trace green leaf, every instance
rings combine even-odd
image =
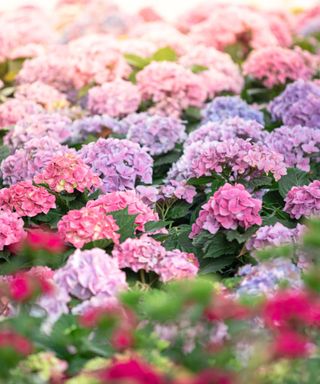
[[[246,188],[250,188],[254,190],[257,188],[265,187],[273,185],[272,184],[272,178],[268,176],[261,176],[261,177],[253,179],[249,181],[243,181],[242,183],[244,184]]]
[[[163,165],[172,164],[176,162],[179,158],[181,155],[181,151],[174,149],[176,150],[173,150],[164,155],[157,157],[154,162],[154,166],[157,167]]]
[[[289,168],[287,171],[287,175],[283,176],[279,181],[279,192],[283,198],[284,197],[285,197],[291,188],[295,186],[302,186],[308,184],[310,181],[307,173],[303,171],[296,168]]]
[[[99,239],[101,240],[97,240],[87,243],[83,248],[83,249],[88,250],[95,248],[98,248],[105,249],[110,245],[112,244],[112,240],[110,239]]]
[[[168,213],[167,217],[171,219],[175,219],[179,218],[184,217],[189,213],[190,206],[191,205],[184,201],[180,200],[176,202],[175,202],[173,206],[170,209]]]
[[[235,242],[229,242],[226,238],[225,234],[223,232],[219,232],[214,235],[206,231],[202,231],[193,241],[193,246],[202,250],[204,259],[209,258],[217,258],[221,256],[234,254],[238,251],[239,245]]]
[[[169,61],[173,62],[177,61],[177,53],[170,47],[163,47],[165,48],[161,48],[154,53],[151,57],[151,61]]]
[[[195,186],[198,186],[207,185],[207,184],[212,182],[213,178],[213,176],[202,176],[198,178],[190,178],[187,182],[187,184]]]
[[[171,224],[173,222],[171,221],[152,221],[150,222],[149,222],[144,225],[145,231],[146,232],[154,232],[166,227],[166,226]]]
[[[209,69],[208,67],[200,65],[193,65],[191,69],[193,73],[200,73],[205,71]]]
[[[10,155],[10,150],[8,146],[4,145],[3,145],[1,146],[0,147],[0,163]]]
[[[231,242],[235,240],[240,244],[241,244],[245,242],[250,238],[251,238],[253,234],[257,231],[258,227],[257,226],[253,226],[245,232],[243,233],[238,232],[240,231],[234,230],[229,230],[224,233],[226,233],[226,237],[229,242]]]
[[[150,63],[150,59],[144,58],[134,54],[129,53],[125,53],[124,56],[127,62],[131,65],[141,70],[142,69]]]
[[[128,212],[128,207],[124,208],[126,209],[110,212],[110,213],[114,218],[116,221],[119,228],[118,232],[120,233],[120,241],[122,242],[126,240],[128,238],[134,238],[135,236],[135,232],[137,225],[135,224],[135,220],[138,214],[132,215],[131,216]]]
[[[235,258],[233,255],[231,256],[224,256],[217,258],[213,260],[203,268],[201,270],[200,274],[206,274],[219,272],[224,268],[230,265],[234,262]]]
[[[188,107],[184,112],[185,119],[186,118],[189,122],[189,120],[193,121],[197,121],[197,122],[201,120],[201,112],[199,108],[195,107]]]

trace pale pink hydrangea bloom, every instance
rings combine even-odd
[[[207,96],[207,89],[203,79],[177,63],[169,62],[152,62],[137,74],[137,84],[140,90],[143,100],[147,101],[151,101],[155,104],[149,110],[149,112],[162,114],[177,117],[181,115],[182,111],[190,107],[201,107],[205,101]]]
[[[98,176],[94,174],[89,166],[85,164],[81,158],[71,153],[66,153],[66,154],[54,157],[42,172],[35,175],[34,182],[38,184],[47,184],[50,189],[58,193],[65,191],[69,193],[73,193],[75,189],[83,193],[86,190],[93,191],[101,186],[102,182]]]
[[[159,262],[166,257],[166,252],[165,248],[161,244],[161,243],[146,235],[144,235],[140,238],[135,239],[129,238],[119,245],[115,247],[112,253],[113,257],[118,261],[120,268],[129,268],[136,272],[143,270],[147,272],[154,271]]]
[[[202,66],[208,69],[197,74],[204,79],[206,85],[209,98],[213,98],[217,94],[223,91],[229,91],[237,94],[240,93],[244,83],[239,67],[235,64],[227,53],[221,52],[212,47],[208,47],[201,45],[199,45],[192,48],[192,49],[179,59],[179,63],[191,69],[194,66]]]
[[[4,247],[18,242],[22,240],[26,235],[26,234],[23,228],[24,224],[23,220],[21,218],[17,213],[0,210],[0,251],[4,250]]]
[[[186,181],[179,181],[172,179],[171,181],[170,179],[166,181],[165,185],[161,186],[160,189],[161,195],[166,198],[175,198],[183,200],[191,204],[193,201],[193,199],[197,193],[195,187],[186,183]]]
[[[252,197],[242,184],[236,184],[233,186],[228,183],[221,187],[220,187],[202,208],[196,221],[193,225],[190,237],[194,237],[199,234],[203,228],[213,234],[217,233],[220,228],[229,229],[235,229],[240,226],[246,229],[254,225],[261,225],[262,220],[258,213],[262,207],[262,201]]]
[[[120,236],[117,232],[119,228],[115,220],[111,215],[107,215],[100,209],[96,207],[84,207],[79,210],[71,210],[58,222],[58,232],[65,241],[70,243],[77,248],[81,248],[86,244],[96,240],[107,239],[111,239],[116,245],[119,241]]]
[[[4,210],[8,210],[16,212],[20,216],[24,216],[33,217],[41,213],[47,214],[49,210],[56,207],[55,201],[55,197],[48,192],[44,187],[33,186],[30,181],[22,181],[8,188],[4,188],[0,190],[0,208]]]
[[[106,114],[112,117],[123,117],[131,113],[136,112],[141,102],[141,96],[137,86],[128,81],[119,79],[112,82],[106,83],[101,86],[94,87],[89,90],[88,97],[88,108],[92,113],[99,114]]]
[[[199,268],[199,264],[198,260],[193,253],[189,253],[183,252],[179,250],[173,250],[171,251],[167,251],[165,258],[160,259],[154,270],[160,277],[160,280],[165,283],[172,280],[186,279],[195,277],[197,275]]]
[[[320,180],[316,180],[308,185],[300,186],[296,186],[292,188],[288,193],[285,199],[286,205],[285,203],[284,211],[288,213],[292,218],[299,219],[303,216],[309,217],[310,216],[318,216],[320,213]]]
[[[108,193],[100,197],[96,200],[92,200],[87,203],[87,209],[97,208],[104,214],[128,208],[128,213],[131,215],[137,215],[135,222],[137,226],[137,230],[144,231],[144,226],[147,222],[154,221],[158,221],[159,217],[157,213],[147,206],[142,200],[139,195],[133,190],[128,191],[124,191]]]
[[[25,101],[26,100],[32,101],[40,105],[47,110],[51,111],[57,109],[68,106],[68,102],[66,96],[58,90],[51,86],[40,81],[35,82],[30,84],[23,84],[17,87],[15,94],[16,99]]]
[[[243,71],[244,75],[250,76],[255,79],[261,81],[264,86],[268,88],[284,84],[289,81],[294,81],[299,79],[308,80],[312,78],[316,73],[319,63],[319,59],[314,55],[297,47],[294,49],[290,49],[279,47],[267,47],[253,51],[243,65]]]
[[[30,115],[41,113],[44,111],[41,106],[32,101],[26,100],[20,100],[13,98],[9,99],[0,105],[0,128],[4,128],[16,124],[17,122]]]

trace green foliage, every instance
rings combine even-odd
[[[119,228],[118,232],[120,233],[120,241],[122,242],[126,240],[128,238],[134,238],[137,225],[135,224],[135,220],[137,216],[137,214],[133,215],[129,214],[128,210],[128,206],[127,208],[117,211],[110,212],[110,213],[116,221]]]
[[[283,176],[282,177],[279,181],[279,192],[282,197],[285,197],[291,188],[295,186],[302,186],[310,183],[310,179],[309,178],[308,173],[296,168],[289,168],[287,171],[287,175]]]

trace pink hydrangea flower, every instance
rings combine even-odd
[[[33,114],[40,113],[44,111],[42,107],[34,102],[29,100],[19,100],[14,98],[12,99],[8,99],[7,101],[0,105],[0,127],[3,128],[14,125],[23,118]]]
[[[165,283],[172,280],[186,279],[195,277],[197,275],[199,268],[199,264],[198,260],[193,253],[186,253],[179,250],[175,250],[166,252],[166,257],[161,259],[156,266],[154,270],[160,277],[160,280]]]
[[[291,217],[297,219],[301,218],[302,216],[306,216],[306,217],[320,214],[320,180],[316,180],[309,184],[309,185],[293,187],[288,193],[285,199],[286,205],[285,203],[284,211],[290,214]]]
[[[79,210],[71,210],[58,222],[58,231],[60,235],[65,241],[70,243],[77,248],[81,248],[86,244],[96,240],[105,239],[111,239],[116,245],[119,241],[120,236],[117,232],[119,228],[115,220],[111,215],[107,215],[100,209],[96,207],[84,207]]]
[[[88,94],[88,109],[93,113],[102,114],[106,114],[112,117],[123,117],[131,113],[136,112],[141,102],[141,96],[137,87],[137,86],[128,81],[119,79],[112,82],[103,84],[104,85],[91,88]]]
[[[252,197],[242,184],[236,184],[233,186],[227,183],[225,185],[219,188],[204,206],[203,206],[198,218],[192,228],[191,237],[195,236],[203,229],[207,230],[214,235],[221,227],[227,229],[235,229],[240,226],[246,229],[254,225],[261,225],[262,221],[259,212],[262,206],[262,202],[259,200]]]
[[[146,205],[135,191],[124,191],[122,192],[116,192],[108,193],[100,197],[96,200],[92,200],[87,203],[87,207],[90,209],[93,208],[97,208],[105,214],[115,211],[121,210],[127,208],[130,215],[137,215],[135,222],[137,226],[137,230],[144,231],[144,226],[147,222],[160,220],[158,214]]]
[[[49,210],[56,207],[55,201],[55,197],[48,192],[45,188],[41,187],[33,186],[29,180],[24,182],[20,182],[8,188],[0,189],[0,205],[1,209],[6,210],[15,211],[20,217],[24,216],[33,217],[41,213],[47,214]]]
[[[182,111],[190,107],[201,107],[206,99],[207,95],[207,91],[206,86],[202,79],[191,71],[176,63],[170,62],[152,62],[137,74],[137,84],[141,92],[143,100],[150,101],[154,103],[149,112],[167,115],[175,117],[179,117]]]
[[[73,193],[75,189],[83,193],[86,190],[93,191],[101,186],[102,183],[99,177],[93,173],[89,166],[85,164],[81,158],[72,153],[68,153],[54,158],[52,160],[43,171],[34,177],[34,182],[38,184],[47,184],[51,190],[59,193],[65,191],[69,193]]]
[[[18,242],[24,238],[26,234],[23,228],[24,224],[23,220],[21,218],[17,213],[0,210],[0,250],[2,251],[4,247]]]
[[[161,195],[166,198],[175,198],[183,200],[191,204],[193,202],[193,198],[196,196],[197,192],[195,187],[186,183],[186,181],[178,181],[173,179],[171,180],[167,180],[165,185],[161,186],[160,189]]]
[[[165,248],[161,244],[161,243],[146,235],[144,235],[140,238],[135,239],[129,238],[119,245],[115,247],[112,253],[113,257],[118,261],[120,268],[129,268],[136,272],[140,270],[144,270],[147,272],[154,271],[156,267],[161,260],[166,257],[166,252]]]
[[[301,50],[300,48],[290,49],[278,47],[265,47],[252,52],[246,61],[243,66],[243,71],[245,75],[250,76],[262,82],[265,87],[270,88],[275,87],[273,86],[284,84],[289,81],[294,81],[299,79],[308,80],[316,73],[319,62],[319,59],[315,56],[306,51]]]

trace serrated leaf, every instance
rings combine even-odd
[[[243,183],[247,189],[248,188],[253,189],[253,190],[260,187],[266,187],[272,185],[272,178],[268,176],[261,176],[261,177],[253,179],[249,181],[243,181]]]
[[[126,60],[128,63],[129,64],[141,70],[142,69],[150,63],[150,59],[144,58],[134,54],[129,53],[125,53],[124,56]]]
[[[224,232],[219,232],[214,235],[206,231],[202,231],[193,241],[193,246],[202,250],[204,259],[209,258],[217,258],[224,255],[228,255],[236,253],[239,247],[237,243],[233,242],[229,242],[226,238]]]
[[[207,184],[212,182],[213,178],[212,176],[201,176],[203,177],[195,178],[190,178],[187,182],[188,185],[199,186],[203,185],[207,185]]]
[[[200,274],[204,274],[215,273],[220,271],[224,268],[230,265],[234,262],[235,258],[234,256],[222,256],[224,257],[220,257],[213,260],[208,264],[204,267],[201,269]]]
[[[159,48],[151,57],[151,60],[154,61],[169,61],[173,62],[177,61],[177,53],[170,47]]]
[[[128,238],[134,238],[135,236],[135,232],[137,225],[135,224],[135,220],[138,214],[132,215],[131,216],[128,212],[128,207],[124,208],[126,209],[115,211],[109,213],[107,213],[112,215],[116,221],[119,228],[118,233],[120,233],[120,241],[122,242],[126,240]]]
[[[96,240],[88,243],[84,245],[83,249],[88,250],[95,248],[98,248],[105,249],[110,245],[112,244],[112,240],[110,239],[99,239],[101,240]]]
[[[148,222],[144,225],[145,231],[146,232],[154,232],[166,227],[166,226],[171,224],[173,222],[171,221],[150,221],[152,222]]]
[[[0,147],[0,163],[10,155],[10,150],[8,146],[4,145],[3,145],[1,146]]]
[[[226,237],[229,242],[231,242],[235,240],[240,244],[241,244],[245,242],[250,238],[251,238],[253,234],[257,231],[258,227],[256,226],[252,226],[252,227],[248,229],[245,233],[241,233],[236,230],[229,230],[224,233],[226,233]]]
[[[181,156],[181,152],[177,150],[173,150],[164,155],[160,156],[162,157],[157,157],[154,162],[154,166],[157,167],[163,165],[172,164],[176,162],[179,158]]]
[[[191,68],[192,72],[197,74],[198,73],[204,72],[205,71],[209,69],[208,67],[200,65],[193,65]]]
[[[201,120],[201,112],[199,108],[195,107],[190,107],[186,109],[185,108],[184,115],[187,120],[189,120],[190,119],[197,122]]]
[[[307,184],[310,182],[309,178],[308,173],[305,172],[296,168],[289,168],[287,171],[287,175],[283,176],[278,182],[279,186],[279,192],[283,198],[284,197],[285,197],[291,188],[295,186],[302,186]]]
[[[191,205],[186,202],[181,200],[179,201],[177,201],[170,209],[167,215],[168,218],[173,219],[177,219],[183,217],[185,217],[189,212],[190,206]]]

